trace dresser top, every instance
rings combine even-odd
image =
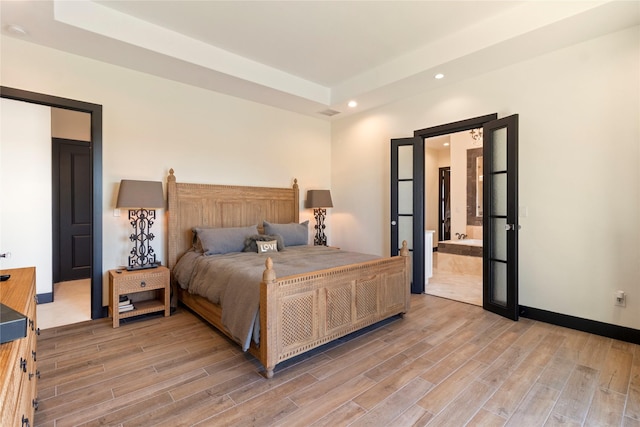
[[[7,269],[0,270],[0,275],[11,274],[10,280],[0,282],[0,302],[9,307],[19,312],[23,313],[28,304],[28,300],[33,291],[32,287],[35,281],[35,267],[29,267],[25,268]]]

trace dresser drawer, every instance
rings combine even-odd
[[[3,284],[3,288],[0,294],[0,302],[26,316],[26,337],[0,344],[0,425],[12,426],[34,425],[34,416],[38,377],[37,370],[36,335],[37,331],[35,295],[35,267],[7,270],[2,270],[2,274],[11,274],[11,279]]]

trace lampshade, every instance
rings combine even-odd
[[[117,208],[164,208],[165,204],[162,183],[153,181],[121,180],[116,207]]]
[[[306,207],[309,208],[333,208],[330,190],[308,190],[307,194]]]

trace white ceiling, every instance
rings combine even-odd
[[[426,91],[566,46],[640,23],[640,2],[636,1],[196,1],[9,1],[1,0],[0,11],[3,37],[13,37],[215,91],[329,120],[321,111],[329,109],[339,111],[339,117],[379,106],[407,96]],[[26,36],[10,31],[9,25],[19,25],[27,31]],[[352,99],[358,100],[359,106],[350,110],[345,104]],[[446,74],[444,79],[436,80],[432,77],[439,72]]]

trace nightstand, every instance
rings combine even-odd
[[[113,319],[113,327],[118,328],[120,319],[156,312],[164,311],[164,317],[170,316],[170,276],[168,268],[161,266],[155,268],[135,271],[119,270],[109,270],[109,314]],[[119,313],[118,306],[120,295],[128,295],[136,309]]]

